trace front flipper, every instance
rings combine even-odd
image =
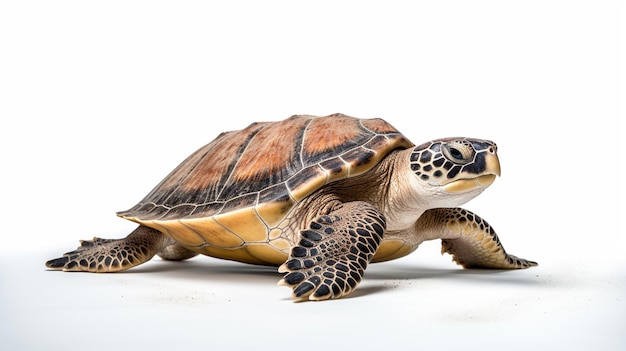
[[[385,221],[381,212],[366,202],[354,202],[346,204],[326,216],[322,216],[310,224],[309,229],[300,232],[300,242],[292,248],[289,259],[279,268],[279,272],[287,273],[278,284],[293,287],[293,299],[298,300],[316,300],[335,299],[346,295],[356,288],[362,278],[364,271],[374,255],[382,239],[385,226]]]
[[[154,229],[144,226],[140,226],[125,238],[121,239],[109,239],[95,238],[92,240],[81,241],[81,245],[76,250],[66,253],[62,257],[46,262],[46,266],[51,269],[67,271],[103,272],[112,272],[121,271],[136,266],[149,260],[159,251],[171,244],[171,239]]]
[[[417,223],[419,230],[430,231],[429,235],[438,237],[442,239],[442,253],[448,253],[453,256],[454,261],[465,268],[519,269],[537,266],[536,262],[519,258],[506,252],[494,230],[486,221],[471,212],[461,208],[442,208],[427,211]]]

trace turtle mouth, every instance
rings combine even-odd
[[[482,176],[467,178],[462,178],[444,185],[444,190],[450,193],[459,193],[466,192],[478,189],[484,189],[491,185],[495,181],[496,177],[501,175],[501,172],[499,160],[495,153],[490,153],[485,156],[485,169]]]
[[[493,174],[487,174],[475,178],[463,179],[458,180],[445,185],[444,188],[445,191],[451,193],[457,193],[469,191],[478,188],[486,188],[492,184],[496,180],[497,175]]]

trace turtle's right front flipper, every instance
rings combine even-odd
[[[384,217],[380,211],[368,203],[364,202],[353,202],[343,204],[340,208],[312,222],[307,230],[300,231],[300,242],[292,248],[289,259],[279,268],[280,272],[287,273],[278,284],[293,288],[293,298],[298,301],[305,300],[322,300],[339,298],[348,294],[355,289],[361,280],[367,265],[372,259],[382,240],[385,224]]]
[[[125,270],[150,260],[156,253],[160,251],[170,243],[170,239],[158,231],[148,227],[140,226],[124,239],[107,239],[95,238],[92,240],[81,241],[81,245],[74,251],[66,253],[62,257],[46,262],[46,267],[56,270],[71,271],[100,272],[113,272]]]

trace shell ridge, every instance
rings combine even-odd
[[[379,133],[370,129],[364,125],[363,120],[358,120],[360,127],[365,130],[376,135],[376,134],[380,134]]]
[[[294,147],[294,151],[297,155],[299,163],[298,165],[295,165],[295,172],[288,172],[292,173],[291,177],[280,182],[272,184],[273,185],[278,184],[284,182],[286,183],[288,179],[292,178],[295,175],[303,171],[306,167],[303,157],[303,151],[306,144],[306,135],[309,127],[315,119],[315,117],[311,118],[308,118],[304,126],[298,133],[294,139],[295,144]]]
[[[234,161],[229,163],[224,172],[224,174],[213,188],[213,192],[207,190],[203,203],[206,205],[219,202],[219,199],[230,180],[242,154],[244,154],[250,144],[257,134],[269,124],[269,122],[254,122],[247,127],[241,130],[231,133],[238,133],[250,129],[250,134],[242,144],[238,147],[234,157]],[[222,204],[225,205],[226,201]]]
[[[301,167],[302,168],[304,167],[305,163],[303,155],[304,153],[304,148],[306,144],[306,140],[307,132],[314,119],[312,118],[310,119],[309,119],[305,127],[303,128],[300,140],[299,150],[298,151],[298,155]]]
[[[220,199],[223,193],[226,188],[226,184],[230,182],[233,176],[234,171],[239,163],[241,159],[241,155],[246,152],[249,146],[252,141],[265,126],[264,126],[252,132],[252,134],[238,150],[237,155],[234,159],[236,160],[230,163],[225,174],[228,174],[219,183],[216,188],[217,191],[214,198],[216,200]],[[208,193],[205,202],[209,202],[208,199]],[[257,125],[255,123],[250,126]]]

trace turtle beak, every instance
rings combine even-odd
[[[501,176],[501,171],[499,159],[496,153],[491,154],[491,153],[487,155],[485,159],[486,163],[485,173],[490,173],[497,176]]]
[[[485,169],[482,175],[475,178],[461,179],[450,183],[444,186],[444,190],[449,193],[456,193],[469,191],[478,188],[484,189],[491,185],[495,181],[496,177],[501,175],[500,163],[496,153],[488,153],[485,158]]]
[[[495,180],[497,176],[501,176],[501,170],[500,166],[499,159],[496,153],[488,154],[485,159],[486,163],[485,172],[486,174],[476,178],[476,182],[481,188],[486,188],[492,184]]]

